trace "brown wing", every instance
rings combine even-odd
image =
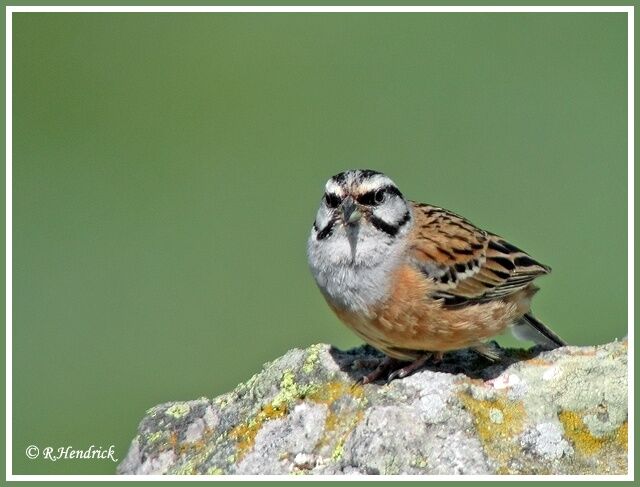
[[[478,228],[462,217],[444,209],[424,204],[412,203],[415,221],[412,238],[413,244],[409,250],[414,263],[424,275],[431,279],[436,285],[434,297],[444,299],[445,305],[455,305],[492,300],[511,294],[525,287],[536,277],[551,272],[550,268],[536,261],[523,251],[495,235]]]

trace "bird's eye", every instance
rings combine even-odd
[[[328,207],[333,208],[335,208],[339,206],[341,200],[340,199],[336,194],[330,193],[325,193],[324,198],[326,203]]]
[[[369,206],[373,206],[381,204],[384,200],[385,196],[385,188],[381,188],[376,191],[370,191],[359,196],[357,200],[360,204]]]

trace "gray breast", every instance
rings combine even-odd
[[[377,304],[384,301],[389,292],[391,274],[404,257],[404,239],[380,239],[380,235],[359,234],[355,254],[346,234],[337,233],[329,239],[317,241],[312,233],[308,243],[308,262],[313,275],[320,289],[328,300],[337,307],[354,312],[365,312]]]

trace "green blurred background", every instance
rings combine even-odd
[[[113,473],[116,466],[108,461],[30,461],[24,455],[25,446],[115,446],[121,460],[145,410],[159,402],[217,395],[228,390],[289,349],[324,341],[345,349],[360,343],[329,311],[308,272],[304,248],[326,178],[345,168],[364,167],[386,171],[409,197],[447,207],[506,237],[555,269],[540,282],[542,289],[535,301],[536,314],[573,344],[598,344],[626,335],[626,129],[626,15],[616,14],[14,14],[13,122],[14,473]]]

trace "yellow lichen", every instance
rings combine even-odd
[[[330,381],[319,386],[311,393],[309,394],[308,398],[314,402],[329,405],[333,403],[342,396],[347,395],[352,397],[359,402],[364,399],[364,389],[360,384],[353,385],[338,381]]]
[[[190,452],[191,455],[196,454],[204,449],[208,446],[208,442],[203,438],[202,438],[192,442],[188,443],[184,442],[177,445],[176,452],[180,455]]]
[[[535,357],[526,361],[527,366],[528,365],[543,366],[548,366],[552,364],[552,362],[548,360],[543,359],[536,357]]]
[[[573,411],[565,411],[559,412],[558,417],[564,428],[565,435],[573,444],[576,450],[581,453],[587,455],[592,455],[598,452],[612,440],[627,450],[628,434],[628,425],[626,421],[612,434],[601,437],[593,436],[579,414]]]
[[[625,449],[625,452],[628,448],[628,423],[629,422],[625,421],[616,432],[615,437],[617,443]]]
[[[270,403],[262,407],[261,409],[254,417],[232,429],[228,436],[237,441],[236,448],[236,452],[238,460],[245,456],[254,446],[257,434],[265,422],[280,418],[284,416],[288,413],[290,407],[294,402],[311,394],[318,388],[314,385],[299,385],[295,379],[295,374],[291,371],[285,371],[282,376],[279,391]]]
[[[178,439],[178,434],[176,431],[172,431],[169,435],[169,437],[167,443],[171,449],[172,448],[175,452],[178,447],[179,442]]]
[[[264,406],[258,414],[248,421],[237,426],[230,432],[229,436],[237,442],[236,446],[238,459],[240,459],[248,453],[255,443],[255,439],[258,432],[264,423],[271,420],[279,418],[287,414],[287,406],[283,404],[275,405],[272,403]]]
[[[572,411],[561,411],[558,416],[560,421],[564,427],[565,435],[573,444],[577,451],[584,454],[593,454],[600,450],[603,446],[605,441],[603,438],[599,438],[592,435],[580,416],[580,415]]]
[[[327,405],[328,411],[325,426],[325,433],[330,434],[334,432],[338,435],[338,444],[334,449],[333,456],[341,456],[341,448],[348,434],[363,417],[363,413],[360,409],[343,414],[337,414],[330,409],[334,402],[345,395],[354,399],[359,408],[365,401],[364,390],[361,385],[353,386],[344,382],[332,381],[320,385],[311,384],[301,385],[296,382],[295,374],[291,371],[285,371],[282,376],[279,391],[270,403],[262,407],[256,415],[247,421],[234,427],[229,433],[229,437],[236,441],[236,455],[239,462],[254,446],[257,435],[264,423],[285,416],[293,404],[301,399],[307,399],[314,402]]]
[[[325,421],[324,435],[318,444],[318,448],[331,447],[331,457],[334,461],[339,459],[343,454],[345,441],[351,432],[364,416],[363,408],[365,401],[364,388],[358,384],[349,384],[338,381],[331,381],[319,386],[313,393],[308,396],[310,400],[327,406],[328,412]],[[334,410],[333,406],[336,401],[345,396],[355,401],[355,406],[339,413]]]
[[[475,423],[479,438],[487,455],[498,463],[498,473],[514,473],[509,468],[509,461],[517,452],[519,448],[516,439],[523,429],[523,425],[526,414],[521,402],[512,401],[504,397],[498,397],[493,400],[480,400],[465,392],[460,394],[461,401],[464,406],[471,414]]]
[[[474,398],[468,394],[462,394],[461,399],[466,409],[472,413],[481,440],[485,443],[501,442],[512,439],[522,431],[525,412],[523,405],[519,402],[512,401],[505,398],[499,397],[494,400],[479,400]],[[501,415],[501,420],[496,422],[496,415]]]

